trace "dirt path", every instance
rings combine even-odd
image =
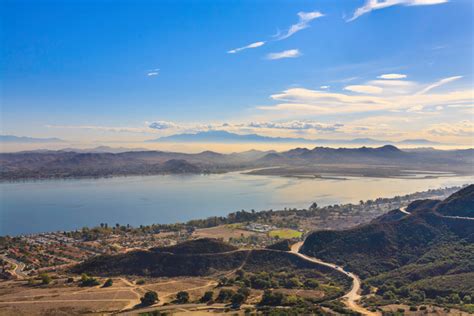
[[[412,214],[406,210],[408,208],[406,207],[402,207],[398,209],[400,210],[399,211],[405,214],[410,215]]]
[[[435,212],[437,215],[443,218],[456,219],[467,220],[474,221],[474,217],[455,216],[443,215],[439,213]],[[412,214],[406,210],[407,208],[408,207],[403,207],[399,209],[399,211],[405,214],[410,215]]]
[[[291,252],[308,261],[320,264],[325,266],[330,267],[340,272],[345,274],[352,279],[352,287],[350,291],[343,296],[343,301],[348,308],[352,310],[368,316],[378,316],[379,314],[368,310],[358,304],[359,299],[362,297],[358,294],[360,290],[361,284],[360,280],[358,276],[352,273],[345,270],[341,267],[331,263],[325,262],[316,258],[310,257],[303,254],[299,253],[299,250],[303,244],[303,242],[299,242],[292,245]]]
[[[16,278],[20,279],[24,279],[28,277],[24,272],[23,272],[25,268],[25,264],[14,259],[2,255],[0,258],[8,262],[14,266],[14,268],[11,272]]]

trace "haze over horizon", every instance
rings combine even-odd
[[[377,1],[297,1],[273,4],[266,2],[196,2],[188,1],[168,3],[145,1],[133,6],[126,3],[5,1],[2,6],[2,44],[0,62],[2,72],[1,123],[0,134],[41,138],[58,138],[65,141],[20,141],[1,144],[1,151],[40,149],[84,148],[102,145],[193,152],[206,149],[224,152],[257,149],[285,150],[298,146],[313,147],[321,144],[293,143],[234,143],[230,142],[150,143],[149,140],[172,135],[213,131],[225,131],[241,135],[254,134],[271,137],[335,140],[331,146],[337,147],[345,140],[368,138],[395,143],[408,139],[422,139],[431,144],[414,147],[460,148],[474,147],[473,98],[472,2],[465,0],[398,0],[382,5]]]

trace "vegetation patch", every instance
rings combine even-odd
[[[284,239],[288,239],[299,238],[302,236],[302,232],[296,231],[298,230],[288,229],[276,229],[278,230],[273,230],[268,233],[270,237]]]

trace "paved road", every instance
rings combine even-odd
[[[360,278],[352,272],[348,272],[341,267],[331,263],[325,262],[319,259],[307,256],[298,252],[304,242],[299,242],[292,245],[291,252],[308,261],[320,264],[334,269],[340,272],[345,274],[352,279],[352,286],[350,291],[343,296],[343,301],[348,308],[352,310],[368,316],[376,316],[380,314],[369,311],[357,303],[361,297],[359,294],[361,285]]]

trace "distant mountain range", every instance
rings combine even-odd
[[[10,135],[0,135],[0,143],[57,143],[64,142],[64,140],[57,138],[42,138],[26,137]]]
[[[419,152],[403,151],[391,144],[379,147],[341,148],[317,147],[312,149],[298,148],[282,152],[252,150],[240,153],[224,154],[209,151],[193,154],[157,151],[139,151],[113,152],[107,147],[100,147],[87,152],[70,149],[54,151],[50,150],[42,150],[0,154],[0,180],[13,180],[30,178],[73,177],[96,177],[120,175],[144,175],[170,173],[218,173],[236,170],[257,169],[259,174],[304,174],[313,175],[323,173],[334,173],[359,174],[365,176],[373,175],[375,170],[377,175],[394,176],[401,173],[396,170],[428,170],[467,174],[472,174],[473,149],[445,151],[432,149]]]
[[[300,143],[323,144],[345,144],[368,145],[382,145],[387,144],[410,145],[439,145],[440,143],[434,142],[424,139],[408,139],[396,142],[385,140],[380,140],[369,138],[343,139],[334,140],[332,139],[311,139],[303,138],[281,137],[276,137],[264,136],[256,134],[238,134],[225,131],[203,131],[205,132],[177,134],[154,139],[146,141],[148,142],[175,142],[204,143]]]
[[[263,142],[282,143],[307,143],[313,141],[303,138],[293,138],[271,137],[254,134],[247,134],[243,135],[232,133],[225,131],[207,131],[203,132],[199,132],[194,134],[189,133],[173,135],[150,140],[146,142],[186,142],[209,143],[259,143]]]
[[[101,146],[97,146],[99,147],[89,148],[80,149],[78,148],[64,148],[60,150],[66,152],[89,153],[121,153],[126,152],[143,151],[147,151],[150,149],[142,148],[135,148],[117,147]]]

